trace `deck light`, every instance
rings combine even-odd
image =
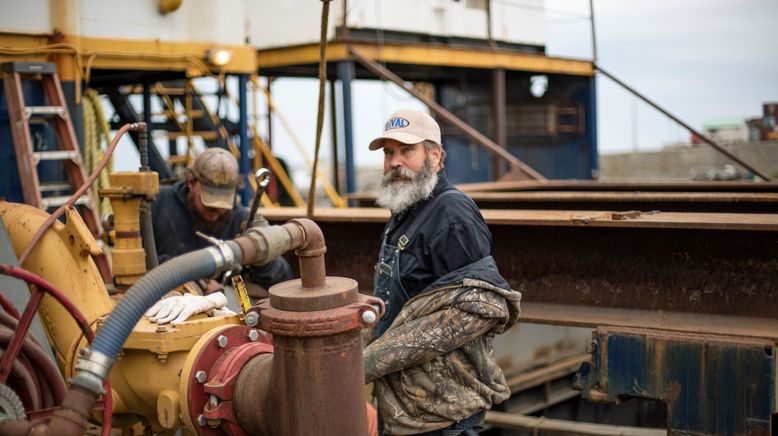
[[[206,55],[208,62],[215,66],[223,66],[227,64],[232,61],[234,54],[232,51],[224,49],[218,49],[212,48],[207,51]]]

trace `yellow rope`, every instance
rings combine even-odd
[[[99,93],[92,89],[86,89],[82,100],[84,144],[84,164],[87,175],[91,173],[102,159],[104,155],[102,144],[109,144],[111,138],[110,129],[102,108]],[[99,199],[98,189],[110,187],[109,175],[112,170],[112,157],[92,186],[92,194],[94,199]],[[112,211],[109,199],[105,198],[99,201],[99,211],[101,215]]]

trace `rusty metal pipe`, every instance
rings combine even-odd
[[[326,274],[324,256],[326,252],[326,247],[323,234],[319,226],[314,222],[308,219],[297,219],[289,221],[303,228],[304,236],[304,240],[301,246],[294,252],[299,258],[302,284],[303,288],[320,288],[325,286],[325,282]]]
[[[326,249],[323,233],[316,223],[308,219],[293,219],[281,226],[262,226],[250,228],[244,236],[234,239],[240,247],[244,264],[264,264],[291,250],[295,250],[299,258],[300,272],[303,287],[311,289],[324,287],[326,274],[324,256]]]
[[[61,407],[54,414],[46,429],[45,436],[64,435],[81,435],[85,433],[89,423],[89,417],[97,399],[97,394],[79,386],[72,385]]]
[[[42,421],[38,421],[32,422],[24,420],[7,420],[5,421],[0,421],[0,434],[10,436],[44,436],[46,431],[46,424]]]
[[[364,393],[364,375],[360,329],[372,326],[381,313],[375,313],[376,306],[381,307],[381,300],[359,295],[355,280],[326,276],[324,257],[326,247],[323,233],[317,224],[307,219],[294,219],[281,226],[288,233],[287,250],[294,250],[299,257],[301,279],[278,284],[270,289],[270,298],[259,303],[261,328],[273,334],[274,354],[255,357],[240,369],[233,399],[236,418],[242,429],[252,434],[273,435],[360,435],[368,432]],[[271,241],[269,228],[249,230],[249,236],[259,248]],[[363,316],[369,310],[374,316]],[[272,409],[272,414],[260,413]]]
[[[242,429],[249,434],[256,435],[271,435],[270,420],[261,418],[266,415],[276,417],[277,413],[276,407],[270,394],[270,379],[272,375],[273,361],[273,354],[263,354],[250,359],[241,370],[238,376],[233,397],[235,416]],[[272,415],[260,412],[262,411],[273,411]],[[256,413],[259,408],[260,413]]]
[[[89,415],[97,399],[97,395],[79,386],[72,386],[68,395],[60,408],[56,410],[48,424],[38,421],[14,420],[0,421],[0,434],[10,436],[42,436],[83,435],[87,430]]]

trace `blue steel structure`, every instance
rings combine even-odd
[[[248,95],[247,91],[248,79],[247,73],[238,75],[239,82],[238,86],[239,112],[238,134],[239,138],[240,152],[239,168],[244,177],[252,177],[249,154],[252,149],[248,137]],[[240,193],[241,203],[245,206],[249,206],[254,192],[249,181],[245,179]]]
[[[771,418],[776,409],[776,345],[774,341],[756,338],[741,338],[701,334],[675,333],[664,330],[611,328],[601,327],[594,332],[591,348],[591,361],[582,365],[575,382],[583,397],[595,401],[617,403],[630,398],[643,398],[661,400],[667,407],[667,427],[669,435],[771,435]]]
[[[529,89],[529,73],[510,72],[506,79],[506,92],[507,149],[515,156],[549,179],[589,179],[595,177],[598,169],[596,131],[595,77],[562,75],[548,75],[548,91],[541,97],[531,96]],[[478,130],[494,138],[494,121],[496,117],[491,100],[492,87],[490,81],[475,79],[466,82],[462,81],[441,82],[437,86],[437,97],[438,103]],[[483,182],[498,179],[494,173],[493,156],[472,142],[467,136],[451,126],[442,125],[443,141],[447,149],[448,156],[446,165],[449,176],[456,183]]]
[[[338,77],[341,82],[342,95],[343,133],[344,140],[346,177],[346,192],[353,193],[357,191],[356,182],[356,170],[354,156],[353,129],[351,83],[355,76],[355,67],[353,61],[339,62],[337,67]]]

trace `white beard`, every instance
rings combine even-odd
[[[376,202],[379,206],[387,208],[394,214],[398,214],[403,212],[420,201],[424,200],[429,198],[438,181],[438,174],[432,170],[430,160],[425,160],[423,167],[417,174],[406,168],[396,168],[385,174],[381,181],[376,197]],[[407,180],[393,180],[398,175],[407,178]]]

